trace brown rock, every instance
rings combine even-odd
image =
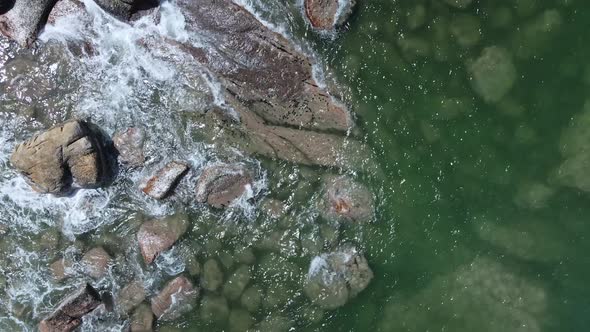
[[[191,282],[185,276],[179,276],[169,282],[161,292],[151,300],[151,304],[152,312],[156,315],[157,319],[163,321],[176,319],[193,308],[196,303],[199,293],[198,289],[194,288]]]
[[[36,39],[39,32],[43,27],[50,12],[57,0],[15,0],[13,6],[5,14],[0,16],[0,33],[16,41],[22,46],[30,46]],[[6,1],[10,4],[12,1],[3,0],[2,2]]]
[[[356,0],[305,0],[304,5],[306,16],[313,27],[322,30],[331,30],[345,23],[345,22],[350,15],[356,3]]]
[[[321,211],[322,216],[328,220],[335,221],[343,220],[355,222],[365,222],[372,221],[374,214],[374,209],[373,196],[369,190],[364,186],[354,181],[350,178],[345,176],[328,177],[325,182],[325,187]]]
[[[153,331],[154,315],[150,307],[146,304],[142,304],[135,310],[131,318],[131,322],[130,331],[133,332],[149,332]]]
[[[88,251],[83,257],[81,262],[84,269],[85,273],[93,278],[97,279],[103,277],[108,271],[109,263],[111,262],[111,258],[109,254],[101,247],[97,247]]]
[[[151,264],[160,253],[168,249],[186,232],[188,225],[188,221],[185,215],[175,215],[162,220],[152,220],[144,222],[139,229],[137,236],[141,252],[146,264]]]
[[[247,170],[243,165],[237,164],[223,165],[216,165],[205,168],[199,177],[196,188],[196,198],[198,202],[204,203],[206,202],[213,207],[220,208],[226,207],[234,200],[242,195],[246,189],[246,187],[252,183],[252,178]]]
[[[86,284],[74,293],[63,299],[55,310],[47,317],[40,322],[39,327],[39,332],[67,332],[72,331],[81,325],[83,316],[95,309],[101,304],[101,299],[99,294],[93,287],[88,284]]]
[[[177,161],[172,161],[167,164],[154,175],[146,181],[146,183],[141,190],[147,195],[156,199],[163,199],[170,193],[180,180],[187,172],[190,167],[185,163]]]
[[[116,133],[113,138],[114,147],[119,151],[119,161],[123,164],[130,167],[135,167],[143,165],[145,158],[143,150],[143,145],[145,137],[144,131],[140,128],[132,127]]]
[[[145,300],[146,296],[145,290],[142,282],[138,281],[134,281],[126,286],[120,291],[116,300],[119,311],[123,313],[129,313],[140,304]]]
[[[34,190],[44,193],[59,194],[66,194],[71,190],[72,185],[83,188],[90,188],[98,186],[102,181],[106,173],[107,169],[100,142],[87,123],[81,120],[70,120],[35,136],[27,141],[17,145],[9,161],[29,180]]]
[[[60,282],[62,281],[71,275],[70,270],[73,264],[71,261],[63,258],[60,259],[50,264],[49,268],[56,282]]]

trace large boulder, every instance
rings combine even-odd
[[[334,309],[343,305],[367,287],[373,277],[373,273],[369,266],[365,257],[361,254],[353,246],[344,246],[336,251],[318,256],[313,259],[310,265],[304,287],[305,294],[310,298],[312,302],[321,307],[327,309]]]
[[[229,206],[231,202],[240,197],[252,183],[253,179],[250,173],[246,167],[240,164],[219,164],[211,166],[205,168],[199,177],[196,187],[196,198],[198,202],[207,203],[216,208],[221,208]]]
[[[330,221],[340,221],[363,222],[373,221],[374,215],[374,202],[372,193],[363,185],[346,176],[328,176],[325,181],[325,186],[320,208],[320,212],[323,217]]]
[[[305,13],[311,25],[316,28],[322,30],[331,30],[345,23],[345,22],[350,15],[356,3],[356,0],[305,0],[304,5]]]
[[[179,276],[169,282],[159,294],[151,299],[151,305],[152,311],[158,320],[166,321],[169,320],[173,320],[179,317],[183,314],[192,310],[196,303],[199,294],[199,290],[193,286],[189,279],[183,276]]]
[[[67,332],[72,331],[82,324],[82,317],[97,308],[101,303],[101,298],[98,292],[93,287],[88,284],[86,284],[74,293],[62,300],[54,311],[40,322],[39,327],[39,332]]]
[[[43,27],[51,10],[58,0],[2,0],[0,3],[0,14],[6,11],[6,13],[0,16],[0,33],[16,41],[22,46],[30,46],[36,39],[38,34]]]
[[[150,220],[143,223],[138,231],[137,236],[141,252],[146,264],[151,264],[157,257],[160,253],[172,247],[173,244],[186,232],[189,223],[186,215],[181,214],[169,217],[168,217],[163,220]]]
[[[108,170],[104,146],[97,130],[91,128],[87,122],[80,120],[71,120],[47,130],[16,146],[10,160],[13,166],[19,170],[29,181],[34,190],[44,193],[59,194],[67,194],[73,188],[93,188],[99,186],[108,174]]]

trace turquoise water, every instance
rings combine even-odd
[[[151,85],[128,81],[138,86],[114,101],[124,106],[116,113],[109,113],[110,106],[95,108],[95,103],[111,102],[97,96],[120,77],[75,75],[101,66],[91,61],[81,68],[47,44],[37,54],[4,46],[1,61],[8,69],[0,74],[3,128],[0,132],[0,192],[5,203],[0,221],[11,228],[8,236],[1,237],[4,300],[0,300],[0,328],[7,330],[32,330],[35,323],[76,283],[49,284],[47,266],[58,257],[101,245],[116,259],[112,274],[97,283],[104,289],[116,291],[133,275],[142,275],[153,292],[180,270],[191,271],[191,261],[218,260],[225,280],[243,263],[253,270],[249,287],[263,291],[263,304],[250,315],[256,329],[267,331],[586,331],[590,314],[588,219],[590,212],[585,174],[590,162],[586,131],[590,110],[586,93],[590,84],[589,5],[580,0],[475,0],[467,9],[457,9],[441,1],[358,1],[357,9],[341,32],[329,36],[312,31],[302,18],[299,3],[262,1],[253,3],[261,15],[313,51],[346,102],[355,110],[357,127],[352,134],[364,138],[375,155],[376,166],[352,171],[376,196],[376,217],[373,223],[336,225],[322,220],[312,204],[320,198],[322,170],[256,158],[247,160],[263,173],[262,194],[290,203],[291,211],[279,220],[269,220],[260,207],[228,212],[214,211],[181,199],[157,206],[134,194],[134,183],[146,173],[124,174],[108,189],[67,202],[42,199],[40,209],[21,208],[33,204],[5,158],[14,144],[36,131],[76,115],[87,115],[110,132],[140,120],[166,134],[153,138],[153,150],[177,151],[198,167],[229,152],[207,150],[199,140],[199,117],[187,111],[206,107],[173,97],[185,92],[165,78]],[[375,276],[368,288],[341,308],[327,312],[316,307],[302,294],[301,281],[313,256],[347,241],[356,244],[364,253]],[[131,240],[143,219],[187,212],[192,228],[154,270],[139,265],[136,247]],[[487,102],[474,88],[469,66],[490,46],[502,47],[515,67],[514,83],[499,97]],[[158,324],[159,331],[230,330],[227,310],[243,310],[241,301],[231,301],[216,313],[219,322],[206,322],[201,305],[176,322]],[[107,315],[86,320],[83,331],[119,331],[126,320]],[[31,86],[59,86],[51,93],[31,92]],[[45,81],[42,75],[55,62],[62,68]],[[13,79],[18,73],[35,72],[41,79]],[[220,292],[202,291],[202,296],[217,297]],[[312,238],[321,245],[305,243],[300,238]],[[178,197],[193,189],[180,186]],[[25,97],[13,91],[19,86]],[[190,274],[196,284],[201,277]]]

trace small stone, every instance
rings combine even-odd
[[[153,331],[154,319],[154,315],[150,307],[146,304],[141,304],[133,313],[131,317],[130,332],[149,332]]]
[[[286,318],[281,316],[271,316],[267,317],[257,325],[256,331],[265,331],[282,332],[286,332],[290,331],[293,326],[293,322]]]
[[[127,285],[120,291],[116,300],[118,308],[120,312],[128,314],[135,308],[144,301],[146,297],[146,293],[142,281],[133,281]]]
[[[188,171],[190,167],[185,162],[173,161],[167,164],[161,169],[157,171],[155,175],[145,181],[145,184],[142,189],[145,194],[156,199],[162,199],[169,195],[170,193],[180,180]]]
[[[262,295],[263,293],[261,289],[256,286],[252,286],[245,290],[242,295],[240,302],[244,308],[253,313],[257,311],[260,306],[262,302]]]
[[[248,284],[250,280],[251,276],[250,270],[248,266],[242,265],[235,270],[233,274],[229,277],[226,283],[223,288],[223,295],[227,297],[230,300],[234,300],[238,299]]]
[[[39,332],[54,332],[58,331],[63,332],[69,332],[74,330],[82,324],[82,317],[97,308],[101,303],[101,299],[99,294],[93,287],[87,284],[75,292],[62,300],[51,314],[40,322],[39,327]]]
[[[158,320],[165,321],[173,320],[178,318],[182,315],[192,310],[196,304],[199,293],[198,289],[193,287],[192,283],[185,276],[179,276],[168,283],[158,295],[152,298],[151,303],[152,312],[155,314]]]
[[[311,263],[304,286],[304,290],[307,296],[311,299],[313,303],[325,309],[334,309],[343,305],[351,298],[355,296],[367,287],[373,277],[373,273],[364,257],[353,246],[344,246],[336,251],[327,254],[323,254],[314,258]]]
[[[354,181],[351,178],[344,176],[338,177],[328,177],[325,182],[324,192],[320,210],[321,215],[327,220],[332,221],[340,221],[342,220],[354,222],[365,222],[372,221],[374,217],[374,209],[373,196],[369,190],[364,186]]]
[[[485,102],[492,103],[500,101],[512,88],[516,80],[517,73],[510,54],[506,49],[496,46],[492,46],[484,49],[480,57],[473,61],[467,63],[467,70],[470,76],[471,85],[475,91]]]
[[[202,319],[206,322],[225,322],[228,318],[229,313],[229,309],[227,301],[224,297],[216,295],[211,294],[204,297],[201,303],[200,315]]]
[[[81,262],[84,269],[85,273],[93,278],[98,279],[102,277],[107,274],[109,266],[111,259],[110,255],[101,247],[97,247],[88,251],[82,258]]]
[[[229,328],[231,332],[246,332],[254,324],[254,320],[250,314],[246,310],[240,309],[232,310],[229,316]]]
[[[247,169],[242,164],[233,164],[229,165],[222,164],[206,167],[199,177],[196,187],[196,198],[199,203],[207,203],[216,208],[223,208],[229,206],[232,202],[243,194],[252,183],[252,177]]]
[[[322,30],[332,30],[339,26],[343,25],[351,14],[356,2],[355,0],[305,0],[304,3],[305,13],[311,25],[315,28]]]
[[[201,278],[201,284],[203,288],[209,291],[214,291],[220,287],[223,282],[223,273],[216,260],[210,258],[203,266],[203,272]]]
[[[143,147],[145,136],[143,129],[135,127],[132,127],[116,133],[113,138],[113,143],[119,154],[119,161],[123,164],[130,167],[137,167],[143,165],[145,158],[143,150]]]
[[[218,256],[219,260],[225,269],[226,269],[230,270],[234,263],[233,258],[231,254],[225,251],[221,251],[223,252],[218,253]]]
[[[163,220],[152,220],[144,222],[141,226],[137,234],[137,237],[142,255],[146,264],[151,264],[160,253],[171,248],[178,239],[186,232],[189,223],[186,215],[182,214],[172,216],[168,217]]]

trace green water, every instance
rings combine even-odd
[[[341,80],[350,86],[350,97],[359,115],[359,122],[386,176],[377,221],[367,233],[367,254],[377,276],[371,286],[356,300],[334,314],[322,330],[349,331],[474,331],[538,330],[532,325],[511,329],[490,306],[470,306],[448,300],[454,293],[439,280],[452,279],[454,270],[483,257],[499,263],[526,282],[540,284],[546,295],[546,309],[537,316],[541,331],[581,331],[587,329],[590,305],[586,283],[588,276],[588,193],[551,183],[551,175],[563,160],[560,153],[560,137],[569,126],[572,116],[582,111],[588,89],[588,34],[590,7],[584,1],[481,1],[464,10],[453,9],[437,1],[362,1],[346,32],[333,41],[319,40],[317,45]],[[465,63],[469,59],[477,58],[483,48],[492,45],[503,46],[513,54],[518,77],[514,86],[501,103],[488,104],[476,95],[470,85]],[[460,47],[452,33],[441,33],[437,22],[451,22],[466,14],[480,24],[479,41],[468,47]],[[557,9],[562,20],[558,28],[524,38],[519,35],[547,9]],[[517,193],[529,183],[545,184],[554,193],[534,207],[518,204]],[[421,51],[404,50],[398,41],[401,36],[424,43]],[[514,313],[511,305],[498,299],[497,306]],[[523,306],[527,306],[526,292],[507,290],[524,297]],[[424,18],[412,16],[423,5]],[[458,101],[445,108],[444,101],[451,98]],[[493,229],[483,232],[478,230],[490,224]]]
[[[590,263],[587,221],[590,209],[584,170],[590,168],[590,151],[584,144],[590,135],[583,126],[590,118],[590,103],[585,107],[590,80],[590,5],[581,0],[475,0],[467,9],[457,9],[440,0],[361,0],[346,26],[336,35],[320,35],[307,26],[295,1],[257,2],[270,22],[287,27],[287,32],[310,46],[329,73],[327,82],[339,81],[342,98],[356,111],[355,133],[367,142],[375,156],[377,167],[355,170],[354,175],[376,195],[376,217],[373,223],[336,225],[322,220],[315,209],[321,190],[321,170],[261,159],[261,168],[269,178],[264,195],[291,203],[292,210],[277,221],[259,213],[252,218],[208,209],[182,197],[191,195],[193,188],[183,184],[164,209],[188,213],[192,227],[169,254],[172,264],[144,267],[133,239],[141,222],[162,211],[136,195],[136,173],[122,173],[107,190],[107,207],[87,208],[103,201],[86,195],[77,204],[44,202],[47,211],[20,209],[31,202],[4,197],[7,219],[0,215],[0,225],[11,225],[10,236],[0,237],[1,289],[12,297],[0,300],[0,328],[30,330],[75,283],[42,284],[50,276],[47,266],[70,249],[82,252],[101,244],[116,260],[111,274],[98,283],[101,289],[116,290],[137,275],[147,278],[151,295],[173,276],[157,270],[183,264],[195,285],[201,280],[191,259],[203,266],[210,258],[220,262],[224,282],[242,264],[250,266],[253,275],[249,285],[264,290],[263,304],[250,315],[261,331],[586,331],[590,318]],[[8,78],[0,75],[1,119],[6,122],[0,140],[10,145],[75,114],[89,115],[80,103],[94,94],[79,87],[76,59],[53,60],[48,46],[49,59],[38,60],[24,49],[1,54],[9,69]],[[159,122],[175,130],[153,140],[161,140],[158,149],[177,149],[186,155],[211,158],[198,143],[199,118],[179,100],[169,97],[177,91],[158,83],[136,93],[114,121],[108,111],[89,114],[110,133],[141,119],[152,130]],[[303,294],[301,284],[313,256],[337,246],[341,242],[354,242],[364,253],[375,276],[367,289],[338,310],[324,311],[314,306]],[[499,100],[487,102],[474,90],[468,67],[489,46],[505,48],[516,70],[515,83]],[[157,324],[160,331],[228,330],[227,310],[244,309],[239,300],[230,300],[221,322],[206,324],[202,316],[202,304],[176,322]],[[78,208],[100,221],[99,226],[78,234],[75,241],[59,234],[60,223],[52,212]],[[20,72],[46,73],[49,62],[69,63],[58,82],[31,79],[27,85],[8,84]],[[86,321],[83,331],[118,331],[119,317],[110,316]],[[21,188],[7,160],[0,160],[2,188]],[[43,284],[28,295],[16,281],[30,277],[32,285]],[[28,86],[59,85],[60,89],[48,96]],[[577,161],[567,177],[557,171],[569,157]],[[34,96],[30,105],[14,91],[19,88]],[[201,298],[220,295],[221,291],[202,291]],[[44,253],[20,261],[21,253]],[[37,230],[26,223],[32,220],[42,220]],[[7,311],[24,323],[15,326]],[[55,106],[45,115],[43,102]],[[19,314],[15,304],[28,308]],[[6,156],[11,148],[0,147]],[[320,243],[303,243],[306,238]]]

